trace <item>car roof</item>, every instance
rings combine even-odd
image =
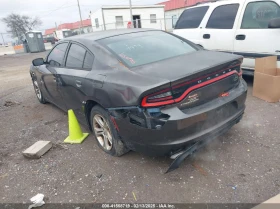
[[[244,2],[244,0],[215,0],[211,1],[211,0],[208,2],[204,2],[198,3],[195,5],[187,8],[187,9],[196,7],[209,6],[214,6],[218,5],[229,4],[239,2]]]
[[[94,32],[91,33],[74,36],[69,37],[62,40],[70,40],[83,42],[86,41],[94,41],[102,39],[125,34],[141,32],[152,31],[159,31],[161,30],[151,29],[116,29],[112,30],[109,30]]]

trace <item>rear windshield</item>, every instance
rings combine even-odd
[[[118,56],[119,59],[129,67],[134,67],[166,59],[178,56],[192,52],[198,50],[186,42],[170,34],[160,31],[151,31],[147,32],[142,32],[126,34],[112,37],[100,40],[99,42],[108,49]]]

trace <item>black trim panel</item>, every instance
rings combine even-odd
[[[254,76],[254,70],[246,68],[242,68],[242,73],[243,75]]]

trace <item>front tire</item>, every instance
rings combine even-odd
[[[36,96],[40,103],[45,104],[46,102],[46,101],[42,93],[37,80],[33,78],[32,77],[32,81]]]
[[[97,141],[99,147],[105,152],[113,156],[120,156],[128,152],[129,151],[120,139],[116,130],[114,126],[111,121],[109,113],[104,109],[97,105],[92,108],[91,113],[91,124],[93,132],[94,135]]]

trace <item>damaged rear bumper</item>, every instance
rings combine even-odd
[[[243,112],[242,114],[236,117],[235,119],[231,120],[222,126],[208,134],[200,137],[200,139],[198,140],[192,145],[185,150],[179,153],[171,164],[166,173],[170,172],[178,168],[184,159],[193,154],[194,152],[207,144],[217,137],[223,134],[229,130],[232,126],[239,122],[242,118]]]
[[[214,138],[222,134],[228,130],[241,119],[245,109],[245,103],[247,91],[247,86],[245,82],[241,82],[239,87],[229,92],[231,96],[223,98],[219,98],[200,106],[184,110],[180,110],[176,105],[167,107],[160,109],[143,109],[135,107],[131,108],[113,109],[109,109],[110,113],[115,119],[121,139],[129,149],[152,156],[171,156],[177,153],[185,152],[191,146],[200,141]],[[178,155],[179,159],[183,158]]]

